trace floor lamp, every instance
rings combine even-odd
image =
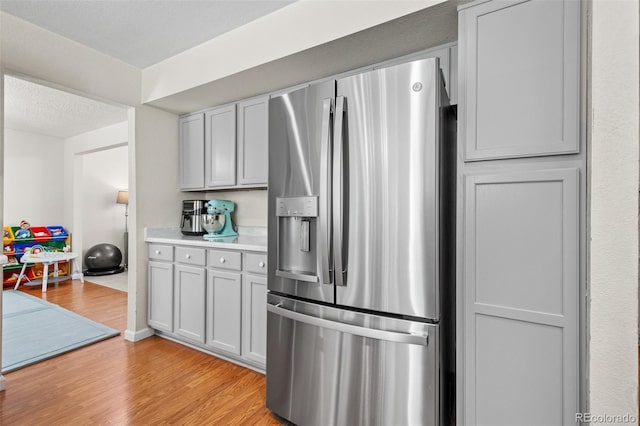
[[[129,203],[128,196],[128,190],[124,190],[122,191],[118,191],[117,198],[117,204],[125,204],[125,222],[124,243],[124,266],[125,270],[128,269],[128,201]]]

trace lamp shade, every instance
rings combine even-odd
[[[124,190],[122,191],[118,191],[117,197],[117,201],[115,201],[119,204],[128,204],[129,199],[128,194],[128,190]]]

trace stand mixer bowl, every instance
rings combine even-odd
[[[210,234],[216,234],[224,227],[225,217],[223,214],[202,214],[201,216],[202,224],[202,228]]]

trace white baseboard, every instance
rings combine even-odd
[[[215,357],[220,358],[226,361],[233,363],[242,367],[250,369],[264,375],[266,374],[265,368],[258,367],[253,365],[249,362],[242,360],[235,359],[213,351],[198,346],[184,341],[171,335],[167,334],[163,332],[158,332],[156,336],[172,341],[191,348]]]
[[[154,335],[154,330],[150,328],[146,328],[135,332],[130,330],[125,330],[124,337],[126,341],[136,342],[145,339]]]
[[[0,391],[5,391],[6,389],[6,381],[4,377],[5,376],[0,375]]]

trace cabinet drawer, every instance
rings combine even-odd
[[[267,254],[244,253],[244,267],[245,271],[255,273],[262,274],[266,274],[267,270]]]
[[[157,244],[149,244],[148,249],[148,255],[149,259],[158,260],[169,261],[173,261],[173,246]]]
[[[226,269],[235,270],[241,270],[241,253],[239,252],[220,250],[213,250],[209,249],[209,267]]]
[[[175,247],[175,258],[176,262],[195,265],[204,266],[206,265],[206,249],[187,247]]]

